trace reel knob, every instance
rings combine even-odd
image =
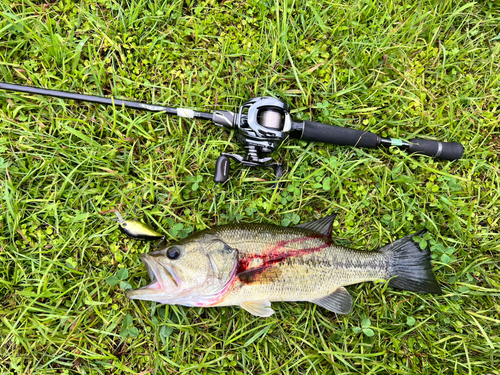
[[[274,169],[275,169],[275,174],[277,179],[281,178],[283,174],[284,169],[282,164],[277,163]]]
[[[214,182],[219,183],[224,183],[229,178],[230,166],[230,160],[228,156],[224,155],[220,155],[216,163],[214,175]]]

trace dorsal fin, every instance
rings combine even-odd
[[[331,237],[332,233],[332,228],[333,224],[336,214],[332,214],[318,220],[313,221],[297,225],[294,227],[308,229],[328,237]]]

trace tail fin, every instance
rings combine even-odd
[[[441,294],[442,292],[433,272],[430,261],[431,257],[429,252],[420,249],[419,245],[411,239],[426,232],[422,231],[417,233],[404,237],[380,249],[381,252],[389,255],[389,261],[388,272],[390,280],[389,286],[400,289],[423,293]]]

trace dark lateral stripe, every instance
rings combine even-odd
[[[246,284],[250,284],[258,280],[261,283],[271,283],[277,280],[281,275],[281,270],[278,268],[270,266],[265,266],[263,267],[252,268],[237,275],[242,282]]]

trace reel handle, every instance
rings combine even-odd
[[[216,164],[214,174],[214,182],[219,183],[223,183],[228,180],[230,171],[230,158],[237,162],[245,166],[252,167],[258,167],[262,168],[269,167],[273,168],[277,179],[281,178],[284,170],[282,164],[274,162],[269,162],[272,158],[259,159],[259,161],[250,161],[239,155],[222,153],[218,158]]]
[[[389,139],[383,138],[376,134],[371,132],[329,125],[311,121],[304,121],[302,130],[302,134],[298,138],[303,140],[333,144],[369,148],[375,148],[381,146],[396,146],[406,150],[409,153],[413,153],[432,157],[443,160],[457,160],[461,158],[464,150],[463,145],[457,142],[444,142],[414,138],[408,142],[397,139]],[[293,135],[299,135],[296,131]]]

